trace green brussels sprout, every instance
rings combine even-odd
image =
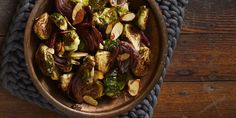
[[[144,31],[145,29],[146,31],[146,26],[149,15],[149,10],[146,6],[142,6],[142,8],[141,6],[137,14],[138,20],[137,19],[137,24],[140,29]]]
[[[44,44],[40,44],[40,45],[36,52],[35,56],[36,62],[38,65],[43,74],[49,76],[52,74],[55,68],[53,67],[55,66],[53,54],[54,54],[54,49],[52,48],[47,48],[49,47]]]
[[[77,76],[81,79],[87,84],[91,84],[95,81],[93,80],[94,78],[94,74],[95,62],[95,58],[92,56],[87,56],[86,58],[85,56],[83,63],[80,67],[77,73]]]
[[[89,3],[90,7],[91,5],[92,11],[98,11],[105,7],[108,2],[108,0],[90,0]]]
[[[124,5],[117,7],[117,13],[118,11],[119,16],[122,16],[128,13],[129,11],[129,7],[128,3],[125,3]]]
[[[75,73],[67,73],[60,76],[60,86],[63,91],[67,91],[68,89],[69,84],[74,74]]]
[[[37,36],[42,40],[44,40],[49,39],[52,32],[52,27],[49,20],[49,14],[47,13],[45,13],[40,16],[41,17],[36,18],[36,20],[34,26],[34,31]]]
[[[136,30],[135,27],[134,27],[130,24],[125,24],[124,28],[124,32],[123,32],[125,36],[129,41],[130,42],[131,42],[134,47],[137,51],[139,51],[141,42],[141,33]]]
[[[111,53],[108,51],[98,51],[95,56],[96,67],[98,71],[102,72],[104,75],[109,69],[109,62],[111,57]]]
[[[118,19],[118,15],[116,11],[116,8],[105,8],[101,13],[95,12],[93,15],[93,23],[94,21],[96,25],[101,29],[106,28],[107,25],[113,22],[116,22]]]
[[[59,13],[55,13],[57,12],[53,13],[50,15],[51,20],[56,24],[56,26],[61,30],[67,30],[68,26],[68,25],[67,21],[65,17]]]
[[[63,36],[64,41],[64,45],[65,51],[74,51],[78,50],[78,47],[80,43],[80,40],[78,35],[75,30],[69,30],[67,31],[63,31],[62,33],[64,37]]]
[[[126,84],[126,79],[125,75],[118,77],[117,72],[115,69],[112,73],[105,76],[104,81],[105,95],[113,98],[118,96],[124,88]]]
[[[139,56],[137,60],[137,64],[133,67],[135,68],[132,68],[132,73],[133,71],[134,75],[141,77],[139,76],[144,76],[146,74],[148,67],[149,64],[150,66],[150,62],[151,58],[150,60],[151,53],[150,49],[147,47],[141,47],[139,51]]]
[[[88,6],[89,4],[89,0],[70,0],[71,2],[75,4],[80,3],[83,5],[81,6]]]

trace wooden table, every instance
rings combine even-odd
[[[188,6],[181,36],[178,42],[178,45],[174,55],[172,63],[168,71],[159,99],[157,108],[155,110],[154,117],[157,118],[236,118],[236,6],[236,0],[190,0],[189,6]],[[0,92],[0,118],[43,118],[45,117],[49,118],[65,118],[65,117],[38,107],[16,97],[12,96],[5,90],[1,89]],[[0,45],[4,40],[11,18],[16,6],[16,0],[1,0],[0,3]]]

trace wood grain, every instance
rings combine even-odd
[[[157,118],[235,118],[236,112],[236,88],[235,86],[236,82],[184,82],[186,83],[178,82],[168,82],[164,84],[162,88],[161,95],[158,102],[159,102],[158,106],[154,115]]]
[[[186,11],[185,24],[183,27],[183,33],[220,33],[235,34],[236,32],[236,1],[234,0],[205,0],[201,1],[197,0],[189,0],[189,4]]]
[[[200,34],[197,33],[193,34],[182,34],[173,58],[172,63],[170,67],[165,81],[223,81],[236,80],[236,34]]]

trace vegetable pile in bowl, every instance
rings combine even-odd
[[[49,76],[53,80],[58,81],[59,88],[72,100],[78,103],[86,103],[95,106],[99,104],[97,100],[101,100],[106,96],[112,99],[116,98],[123,92],[127,92],[132,96],[137,96],[142,79],[141,79],[146,73],[151,59],[150,42],[148,38],[144,33],[148,19],[149,13],[149,9],[145,6],[140,6],[139,10],[135,12],[129,10],[129,3],[125,0],[55,0],[54,10],[50,13],[44,13],[36,19],[33,28],[35,33],[40,40],[41,43],[38,48],[35,55],[36,62],[41,71],[45,76]]]

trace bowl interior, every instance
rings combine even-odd
[[[152,9],[151,12],[146,32],[145,32],[149,38],[151,42],[152,60],[151,66],[149,67],[148,74],[142,78],[141,83],[141,87],[138,96],[134,97],[130,97],[128,93],[125,92],[116,99],[104,99],[100,101],[98,106],[96,107],[85,104],[82,104],[82,108],[81,111],[77,111],[71,108],[75,103],[68,99],[60,90],[58,86],[57,82],[51,80],[50,78],[43,76],[35,62],[34,55],[36,50],[40,43],[40,41],[33,32],[32,28],[35,18],[41,15],[42,13],[50,11],[50,7],[52,6],[51,0],[39,0],[36,5],[30,16],[27,26],[25,34],[25,52],[26,62],[28,66],[31,77],[34,83],[42,95],[56,107],[61,110],[68,114],[72,115],[76,115],[80,114],[88,116],[98,116],[107,115],[111,116],[128,110],[133,107],[145,97],[150,91],[158,80],[163,69],[164,61],[166,54],[166,50],[167,42],[166,37],[165,26],[161,15],[158,10],[158,6],[154,4],[156,2],[153,0],[151,0],[144,2],[144,0],[128,0],[130,4],[130,9],[135,12],[141,5],[145,4]]]

